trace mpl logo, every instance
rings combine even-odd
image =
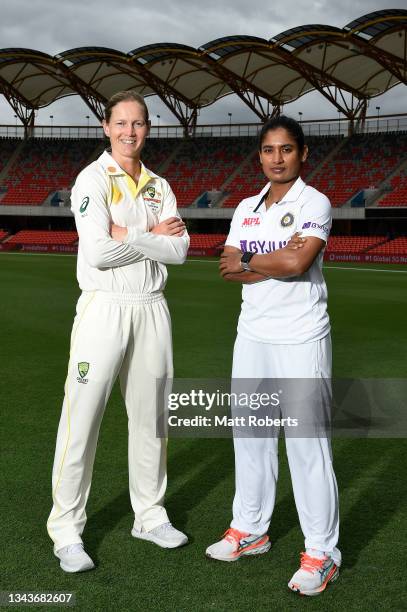
[[[260,223],[260,218],[258,217],[251,217],[247,218],[244,218],[243,222],[242,223],[242,227],[245,227],[259,225]]]

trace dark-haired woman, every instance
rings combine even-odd
[[[337,486],[333,469],[329,435],[307,435],[301,424],[316,421],[329,410],[331,366],[330,324],[327,309],[327,292],[322,273],[322,260],[331,225],[330,201],[322,194],[302,181],[300,173],[308,153],[301,127],[295,120],[282,116],[267,122],[261,131],[259,153],[263,171],[269,182],[260,193],[241,202],[235,212],[220,265],[221,274],[224,279],[243,283],[243,300],[233,358],[233,380],[246,379],[248,387],[253,380],[289,379],[285,387],[289,396],[298,398],[298,388],[306,388],[298,412],[298,402],[283,402],[281,409],[284,416],[289,417],[291,409],[300,425],[297,433],[288,433],[289,422],[285,422],[286,446],[296,506],[305,540],[305,551],[301,555],[301,564],[289,583],[289,588],[302,594],[316,595],[338,576],[341,556],[337,547],[339,526]],[[236,489],[233,507],[233,520],[223,539],[207,549],[207,556],[224,561],[234,561],[245,555],[266,553],[271,547],[267,533],[274,507],[278,469],[278,436],[257,434],[240,436],[235,433],[234,440],[236,475]],[[299,231],[305,239],[290,243],[290,236]]]
[[[166,181],[149,170],[142,164],[140,157],[149,129],[148,110],[142,97],[130,90],[113,95],[106,107],[103,127],[112,147],[79,174],[72,192],[72,207],[79,236],[77,276],[82,293],[78,301],[71,339],[70,355],[63,407],[58,432],[53,471],[53,507],[47,523],[48,532],[54,543],[54,551],[64,572],[78,572],[92,569],[95,564],[83,548],[82,535],[86,521],[85,508],[89,493],[99,430],[105,407],[115,380],[119,376],[128,417],[128,446],[130,498],[135,517],[132,533],[134,537],[151,541],[162,547],[174,548],[187,543],[187,537],[171,525],[163,504],[166,482],[166,440],[157,436],[157,421],[163,408],[165,382],[173,373],[170,317],[163,292],[167,277],[166,264],[182,264],[186,257],[189,241],[184,225],[178,214],[174,194]]]

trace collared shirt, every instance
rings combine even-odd
[[[86,291],[98,290],[119,293],[148,293],[160,291],[164,288],[167,277],[166,263],[182,264],[185,260],[190,240],[186,232],[181,238],[153,234],[150,230],[160,222],[178,214],[175,197],[167,181],[146,169],[142,163],[140,177],[137,184],[117,163],[106,150],[99,158],[88,166],[79,174],[72,190],[71,203],[79,236],[77,275],[80,288]],[[111,223],[128,228],[127,240],[119,242],[112,239],[110,233]]]
[[[327,310],[327,289],[322,273],[323,252],[314,261],[308,271],[298,277],[276,279],[272,278],[256,283],[243,285],[242,292],[243,302],[238,324],[238,334],[255,341],[278,344],[297,344],[320,340],[331,330]],[[258,195],[243,200],[235,210],[226,244],[236,247],[242,251],[249,251],[261,254],[270,253],[284,247],[295,232],[299,231],[303,237],[314,236],[327,242],[331,226],[331,206],[327,197],[298,178],[282,200],[266,209],[265,199],[271,184],[266,185]]]

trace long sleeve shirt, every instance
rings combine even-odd
[[[167,276],[166,264],[181,264],[185,261],[190,239],[186,231],[182,237],[174,237],[152,234],[151,229],[162,221],[175,216],[179,217],[175,197],[167,181],[141,165],[141,175],[137,184],[115,161],[106,150],[98,159],[89,165],[79,174],[72,190],[71,207],[74,214],[79,238],[77,269],[78,282],[81,289],[87,291],[99,290],[120,293],[150,293],[160,291],[165,287]],[[111,223],[128,228],[128,233],[125,242],[114,241],[110,234]]]

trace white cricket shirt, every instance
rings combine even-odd
[[[299,277],[271,279],[242,286],[242,306],[238,324],[238,334],[251,340],[268,343],[283,344],[297,344],[320,340],[331,330],[327,310],[327,289],[322,273],[323,254],[321,251],[307,272]],[[295,232],[301,231],[303,236],[315,236],[327,242],[331,226],[331,206],[327,197],[298,178],[291,188],[280,202],[272,204],[267,211],[264,201],[259,207],[260,200],[268,191],[270,183],[256,196],[244,199],[237,208],[234,214],[226,244],[238,248],[243,252],[250,251],[260,254],[266,254],[284,247]]]
[[[149,231],[160,222],[178,214],[175,196],[166,180],[158,176],[141,165],[141,173],[138,184],[122,169],[106,150],[99,158],[88,166],[79,174],[72,190],[71,207],[74,214],[79,238],[77,276],[80,288],[86,291],[98,290],[119,293],[133,293],[140,294],[160,291],[164,288],[167,276],[166,264],[182,264],[185,260],[190,240],[186,231],[182,237],[172,237],[154,234]],[[110,235],[111,223],[127,227],[128,234],[124,242],[114,241]]]

